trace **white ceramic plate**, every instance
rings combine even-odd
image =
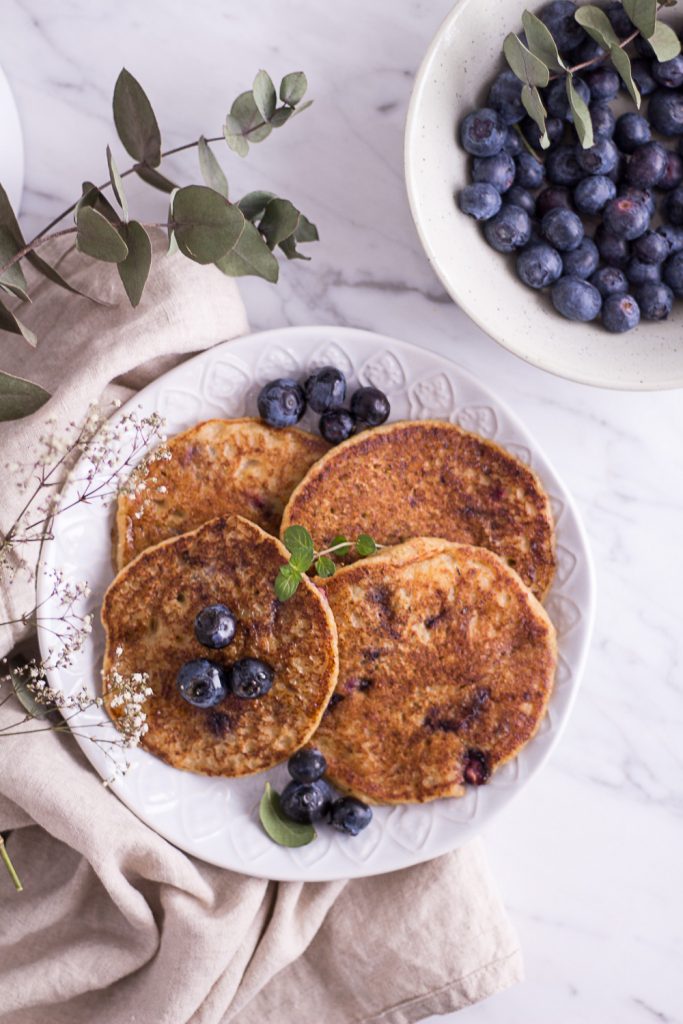
[[[466,797],[421,805],[376,808],[372,825],[356,839],[345,838],[322,824],[316,842],[294,851],[276,846],[262,833],[256,808],[267,778],[280,790],[288,777],[284,766],[241,780],[207,778],[176,770],[142,750],[133,751],[133,768],[113,789],[142,820],[179,847],[204,860],[241,872],[280,880],[320,880],[369,875],[406,867],[445,852],[468,840],[516,795],[543,763],[561,733],[577,691],[590,636],[593,613],[593,582],[587,543],[572,500],[532,438],[493,394],[453,363],[428,351],[368,332],[338,327],[295,327],[257,334],[222,345],[185,362],[142,391],[132,403],[146,414],[155,411],[166,417],[169,435],[208,417],[236,417],[255,414],[257,390],[268,380],[281,375],[303,377],[315,365],[333,364],[344,370],[351,383],[373,383],[390,395],[392,419],[442,418],[494,439],[535,468],[549,491],[557,524],[558,572],[546,606],[558,630],[560,658],[555,689],[539,733],[516,760],[497,772],[486,787],[468,789]],[[109,555],[113,507],[77,505],[56,518],[53,540],[45,546],[42,569],[61,568],[70,580],[87,579],[94,591],[86,608],[98,614],[102,596],[113,576]],[[69,692],[82,686],[97,693],[104,642],[99,622],[73,668],[52,673],[51,683]],[[79,739],[85,753],[104,778],[112,774],[104,755],[87,739]],[[98,721],[115,733],[104,712],[93,711],[76,720],[79,733],[87,736]],[[68,482],[61,500],[66,505],[75,496],[77,484]],[[39,580],[39,600],[47,599],[49,590],[42,571]],[[302,425],[314,429],[315,419],[309,412]],[[76,467],[73,477],[83,477],[83,467]],[[40,638],[46,649],[50,639]]]
[[[23,186],[24,162],[23,142],[18,113],[9,85],[3,71],[0,66],[0,181],[7,193],[15,213],[19,212]]]
[[[567,321],[554,311],[547,292],[538,293],[522,285],[514,272],[514,257],[505,257],[487,246],[480,225],[459,211],[453,197],[469,180],[469,158],[456,141],[456,127],[468,112],[484,105],[490,83],[502,66],[502,44],[507,33],[521,29],[522,0],[460,0],[442,24],[429,48],[417,76],[408,113],[405,137],[405,169],[408,195],[417,230],[431,264],[452,298],[484,331],[516,355],[545,370],[576,381],[604,387],[637,390],[683,387],[683,301],[677,300],[671,318],[661,323],[643,322],[630,333],[612,335],[597,323],[584,324]],[[674,9],[661,15],[680,29],[681,13]],[[542,2],[526,5],[537,11]]]

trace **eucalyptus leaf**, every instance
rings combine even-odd
[[[118,224],[120,220],[119,216],[116,210],[99,188],[92,182],[86,181],[82,183],[82,196],[76,205],[74,218],[76,222],[81,209],[88,207],[94,209],[108,220],[111,224]]]
[[[566,89],[570,107],[573,115],[575,128],[582,148],[587,149],[594,145],[594,135],[592,121],[589,108],[575,87],[572,74],[567,74],[566,79]]]
[[[511,69],[518,79],[531,86],[547,87],[549,80],[549,69],[543,62],[528,49],[514,33],[510,33],[505,39],[503,48],[506,59]]]
[[[336,566],[333,560],[327,556],[320,556],[315,563],[316,572],[319,577],[324,578],[328,578],[334,575],[336,571]]]
[[[283,126],[296,111],[294,107],[283,106],[276,109],[270,119],[271,126],[275,128]]]
[[[539,129],[540,135],[540,144],[543,149],[547,149],[550,145],[550,140],[546,128],[546,122],[547,112],[544,106],[539,92],[537,88],[524,85],[522,89],[521,99],[522,103],[530,117],[534,120]]]
[[[78,289],[72,285],[60,274],[58,270],[46,261],[35,252],[30,252],[26,257],[33,267],[47,279],[58,286],[72,293],[85,298],[99,305],[106,306],[111,306],[111,304],[90,295]]]
[[[118,263],[125,259],[128,254],[128,247],[117,230],[100,212],[89,206],[85,206],[78,210],[76,223],[77,227],[76,243],[78,250],[100,261]]]
[[[11,311],[0,300],[0,329],[23,336],[26,341],[34,347],[38,344],[35,334]]]
[[[170,194],[179,187],[166,177],[152,167],[145,165],[140,165],[135,167],[135,173],[146,183],[164,193]]]
[[[25,303],[31,303],[31,299],[27,291],[20,286],[1,281],[0,282],[0,290],[7,294],[11,294],[16,298]]]
[[[229,116],[235,119],[240,127],[241,133],[244,137],[248,137],[248,141],[254,143],[262,141],[271,133],[272,129],[270,125],[265,123],[262,115],[257,106],[252,91],[241,93],[232,104]]]
[[[546,25],[537,17],[526,9],[522,16],[522,21],[527,40],[528,47],[534,55],[538,57],[547,67],[556,71],[563,71],[566,66],[559,54],[556,42]]]
[[[292,235],[298,226],[299,218],[299,211],[288,200],[276,198],[270,201],[259,224],[259,230],[265,236],[267,244],[271,250],[285,239]]]
[[[621,0],[627,15],[636,28],[648,39],[652,36],[655,30],[657,10],[657,0]]]
[[[671,27],[662,22],[657,22],[653,35],[647,39],[657,58],[661,62],[670,60],[681,54],[681,44],[679,38]]]
[[[281,602],[285,602],[291,598],[297,590],[301,581],[301,573],[288,564],[281,566],[275,579],[274,588],[276,596]]]
[[[7,194],[2,185],[0,183],[0,224],[8,229],[11,235],[18,244],[20,248],[24,246],[25,242],[17,220]]]
[[[187,257],[200,264],[214,263],[232,249],[240,236],[245,222],[242,212],[212,189],[204,186],[191,185],[178,190],[174,197],[172,205],[173,231],[180,251]]]
[[[303,527],[296,524],[285,529],[283,540],[285,546],[291,555],[290,563],[293,568],[300,572],[306,572],[312,564],[314,559],[314,546],[311,534]]]
[[[285,103],[291,106],[295,106],[301,101],[307,90],[308,85],[306,75],[302,72],[293,72],[284,76],[281,82],[279,92],[280,100]]]
[[[316,831],[312,825],[294,822],[286,818],[282,811],[279,796],[267,782],[259,806],[259,817],[264,830],[271,839],[279,845],[292,848],[307,845],[316,838]]]
[[[358,538],[355,545],[356,551],[361,557],[366,557],[373,554],[378,550],[377,545],[373,538],[366,534],[361,534]]]
[[[277,260],[258,231],[250,221],[246,220],[244,224],[244,228],[235,246],[216,262],[216,266],[228,276],[258,276],[272,283],[276,283],[279,275],[279,266]]]
[[[245,157],[248,153],[249,147],[248,143],[242,133],[242,128],[238,120],[231,115],[227,115],[224,127],[224,137],[229,147],[241,157]]]
[[[609,51],[611,62],[623,81],[637,108],[641,106],[641,96],[636,84],[632,76],[632,69],[630,59],[624,50],[617,46],[612,46]]]
[[[198,150],[198,156],[201,173],[206,185],[227,199],[229,198],[228,183],[225,175],[219,163],[204,136],[199,137]]]
[[[161,161],[161,137],[157,121],[150,103],[143,89],[134,77],[124,68],[120,73],[115,85],[113,100],[113,113],[115,125],[120,139],[129,155],[135,159],[152,167],[158,166]]]
[[[6,225],[0,223],[0,268],[10,261],[23,247]],[[27,285],[25,277],[18,261],[12,265],[0,278],[0,282],[11,290],[14,294],[21,293],[18,297],[22,298],[26,295]]]
[[[299,114],[313,105],[313,100],[309,100],[297,106],[295,113]]]
[[[610,50],[612,46],[618,46],[619,40],[605,12],[600,8],[593,5],[586,5],[578,8],[574,16],[576,20],[595,41],[606,50]]]
[[[254,102],[263,120],[270,121],[276,107],[277,100],[277,96],[274,85],[270,77],[266,71],[262,69],[256,75],[253,85],[253,94]]]
[[[148,277],[152,259],[152,246],[148,235],[143,226],[137,221],[133,221],[121,227],[121,234],[128,247],[128,254],[126,258],[117,264],[118,273],[132,307],[138,307]]]
[[[252,221],[265,211],[266,207],[270,201],[275,198],[275,194],[265,191],[252,191],[241,198],[237,204],[247,219]]]
[[[297,248],[297,242],[303,242],[303,243],[320,240],[316,226],[301,213],[294,233],[278,244],[288,259],[295,259],[310,260],[310,258],[299,252]]]
[[[128,206],[122,180],[110,148],[106,146],[106,153],[111,185],[115,196],[123,212],[124,220],[128,221]]]
[[[15,420],[29,415],[41,408],[51,397],[49,393],[37,384],[16,376],[0,371],[0,421]]]

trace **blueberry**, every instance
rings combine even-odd
[[[245,699],[252,699],[262,697],[272,688],[274,673],[272,668],[261,660],[253,658],[245,658],[237,661],[232,665],[230,672],[230,690],[235,696]]]
[[[663,277],[665,284],[669,286],[675,295],[680,298],[683,298],[683,251],[678,251],[668,258],[664,265]]]
[[[472,179],[475,183],[490,183],[502,194],[512,186],[515,179],[515,160],[504,150],[494,156],[475,158],[473,162]]]
[[[390,404],[383,392],[372,386],[364,386],[355,391],[351,400],[351,412],[356,419],[371,427],[379,426],[387,420],[390,413]],[[492,222],[487,223],[486,227]]]
[[[511,70],[506,69],[497,76],[490,88],[487,101],[489,107],[497,111],[505,124],[509,126],[522,120],[525,115],[525,109],[521,101],[522,82],[517,78]]]
[[[618,74],[610,68],[605,66],[589,70],[585,74],[585,81],[590,90],[591,97],[594,102],[607,102],[613,100],[617,95],[619,91],[620,81]]]
[[[349,412],[343,409],[334,409],[322,414],[319,423],[319,429],[322,436],[328,443],[335,445],[339,444],[352,436],[356,427],[355,417]]]
[[[577,146],[577,161],[582,170],[591,175],[606,175],[617,166],[618,152],[613,142],[609,140],[601,140],[591,147],[586,149]]]
[[[614,115],[609,106],[605,103],[595,103],[590,105],[589,110],[593,126],[594,142],[611,139],[614,135],[616,124],[616,120]]]
[[[577,159],[576,147],[572,145],[561,145],[549,152],[546,158],[546,174],[550,183],[573,187],[584,176]]]
[[[499,114],[493,110],[485,108],[476,111],[466,116],[461,125],[460,136],[462,146],[470,154],[481,157],[492,156],[502,150],[506,136],[506,127]]]
[[[564,275],[572,277],[587,279],[592,275],[599,265],[599,255],[597,247],[594,241],[585,237],[577,249],[564,253],[562,259]]]
[[[683,225],[683,186],[679,186],[667,195],[664,206],[665,217],[671,225],[678,226]]]
[[[628,183],[640,189],[653,187],[657,185],[664,175],[667,165],[667,151],[659,142],[650,142],[637,148],[630,157],[626,171],[626,179]]]
[[[211,708],[226,698],[229,688],[229,681],[227,673],[223,667],[207,659],[197,659],[185,663],[180,669],[176,677],[176,684],[182,698],[193,706],[200,708]]]
[[[678,56],[664,62],[660,62],[656,60],[652,62],[651,69],[652,76],[659,85],[669,89],[675,89],[683,85],[683,55],[679,54]]]
[[[680,93],[662,89],[657,89],[650,98],[648,108],[648,116],[653,127],[663,135],[672,136],[683,134],[683,97]]]
[[[536,212],[541,218],[552,209],[561,208],[572,209],[572,197],[570,192],[566,187],[557,185],[551,185],[540,192],[536,199]]]
[[[628,242],[624,239],[613,234],[605,228],[604,224],[600,224],[596,232],[594,239],[598,248],[601,258],[609,265],[622,268],[627,264],[630,257],[630,247]]]
[[[650,96],[657,89],[657,84],[651,74],[650,69],[650,61],[641,59],[632,60],[631,67],[632,77],[642,97]]]
[[[356,798],[350,797],[344,797],[334,801],[330,814],[330,824],[338,831],[355,837],[361,831],[369,825],[373,815],[371,808]]]
[[[461,190],[458,196],[458,201],[461,211],[479,221],[488,220],[498,212],[503,204],[499,191],[492,185],[488,183],[476,183],[467,186]]]
[[[295,822],[304,823],[311,823],[321,820],[327,815],[332,803],[332,791],[325,781],[321,779],[314,782],[302,782],[292,781],[285,788],[280,797],[280,806],[284,816]]]
[[[625,294],[628,290],[628,282],[626,276],[622,270],[616,267],[604,266],[595,272],[590,279],[590,283],[593,284],[604,298],[610,295],[619,294]]]
[[[626,275],[630,283],[637,285],[648,283],[657,283],[661,281],[662,271],[661,264],[648,262],[644,262],[634,256],[630,260],[625,269]]]
[[[555,282],[562,275],[563,269],[562,259],[556,249],[545,243],[528,246],[518,255],[516,265],[518,275],[524,284],[536,289],[542,288]]]
[[[632,153],[641,146],[651,141],[651,129],[648,121],[642,116],[633,112],[628,112],[621,115],[617,120],[614,135],[614,141],[621,151],[628,154]]]
[[[649,230],[634,242],[632,249],[634,256],[642,262],[656,264],[663,262],[670,253],[669,242],[657,231],[653,231]]]
[[[270,427],[281,428],[294,425],[300,420],[304,413],[306,404],[303,389],[295,380],[282,378],[272,381],[265,385],[259,394],[257,403],[260,416]]]
[[[673,306],[674,296],[672,290],[664,283],[646,283],[634,289],[634,296],[639,305],[642,318],[649,321],[660,321],[668,318]]]
[[[554,307],[563,316],[571,320],[587,322],[595,319],[599,314],[602,303],[602,298],[599,291],[587,281],[570,277],[562,277],[553,286],[551,296]]]
[[[675,188],[683,182],[683,159],[678,153],[669,152],[667,156],[667,165],[663,176],[660,180],[657,187],[662,190],[669,191]]]
[[[543,219],[541,225],[542,234],[553,247],[562,252],[568,251],[578,248],[584,236],[584,229],[582,221],[577,214],[565,209],[555,209],[546,214]]]
[[[528,189],[537,189],[541,187],[545,178],[545,173],[544,164],[528,153],[524,152],[515,158],[516,171],[515,176],[515,184]]]
[[[603,215],[603,222],[608,231],[617,236],[628,240],[632,240],[645,233],[649,226],[650,216],[647,207],[629,198],[622,196],[612,200],[606,205]]]
[[[668,248],[670,254],[683,250],[683,227],[664,224],[657,228],[657,233],[660,234],[667,244]]]
[[[632,294],[612,295],[605,299],[602,310],[602,322],[604,327],[612,333],[624,333],[636,327],[640,321],[640,310],[638,304]]]
[[[197,614],[194,624],[195,637],[202,645],[214,649],[220,649],[230,644],[236,633],[236,617],[225,604],[215,604],[206,607]]]
[[[341,370],[331,366],[325,366],[313,373],[306,381],[304,387],[306,399],[310,408],[319,413],[323,413],[331,409],[336,409],[342,405],[346,396],[346,379]]]
[[[549,150],[555,147],[562,141],[565,131],[565,123],[562,119],[549,117],[546,121],[546,131],[550,143]],[[522,130],[525,137],[531,146],[536,150],[542,150],[540,139],[541,137],[540,131],[536,123],[530,118],[526,118],[521,125]]]
[[[506,201],[523,209],[528,213],[530,217],[534,217],[536,210],[536,201],[531,193],[518,185],[514,185],[506,194]]]
[[[641,189],[631,186],[627,186],[619,190],[618,197],[632,200],[637,203],[645,206],[648,211],[650,217],[654,216],[656,209],[655,199],[651,191],[645,189]]]
[[[573,193],[575,207],[583,214],[594,215],[603,210],[608,201],[616,197],[617,189],[613,181],[604,175],[593,175],[585,178],[577,184]]]
[[[484,234],[489,244],[497,251],[507,253],[523,246],[528,242],[531,234],[531,220],[525,210],[514,205],[504,204],[500,212],[484,224]]]
[[[504,150],[514,157],[525,151],[523,142],[518,132],[513,128],[508,128],[506,134],[504,145]]]
[[[617,36],[621,40],[632,34],[634,27],[627,15],[622,5],[621,0],[615,0],[604,10]]]
[[[552,34],[561,52],[566,52],[574,49],[585,40],[585,32],[575,19],[576,8],[574,3],[569,0],[553,0],[536,13]]]
[[[296,781],[304,783],[315,782],[323,776],[327,768],[326,758],[317,748],[303,748],[290,757],[287,767],[290,775]]]
[[[567,94],[565,78],[561,77],[550,83],[545,93],[545,101],[548,111],[551,116],[573,122],[573,115],[571,111]],[[574,76],[573,80],[576,91],[588,106],[591,100],[590,89],[582,79]]]

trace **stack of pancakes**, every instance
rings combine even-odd
[[[107,635],[103,680],[112,672],[148,672],[154,695],[148,706],[147,748],[176,767],[213,775],[239,776],[270,768],[310,740],[325,753],[331,783],[372,803],[407,803],[461,795],[466,784],[484,784],[497,767],[517,754],[538,729],[552,689],[556,660],[555,630],[541,604],[554,575],[554,530],[548,498],[533,470],[494,443],[442,421],[397,422],[362,433],[332,449],[319,438],[295,429],[274,430],[255,419],[204,422],[169,441],[172,459],[153,463],[118,502],[114,546],[118,574],[106,595],[102,615]],[[175,676],[182,663],[209,653],[194,639],[193,618],[204,606],[226,603],[238,618],[238,632],[230,647],[209,654],[225,664],[243,657],[260,657],[275,669],[275,685],[265,697],[249,702],[231,696],[211,711],[190,707],[176,691]],[[272,586],[279,567],[290,556],[274,534],[292,525],[305,526],[320,551],[341,534],[352,540],[366,532],[381,546],[377,554],[358,561],[349,553],[331,579],[305,579],[291,601],[278,602]]]

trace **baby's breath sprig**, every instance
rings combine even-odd
[[[353,548],[360,557],[367,557],[377,552],[381,548],[369,534],[361,534],[353,544],[348,539],[341,535],[336,536],[328,548],[316,552],[312,538],[306,527],[296,525],[286,528],[283,538],[284,543],[291,556],[289,562],[280,567],[274,586],[276,595],[280,601],[288,601],[298,589],[302,577],[314,564],[317,575],[323,578],[328,578],[334,575],[337,567],[332,556],[345,557]]]

